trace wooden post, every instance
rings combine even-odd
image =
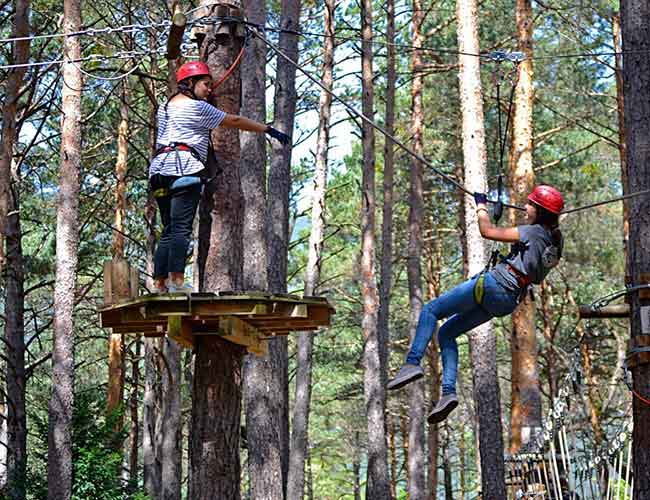
[[[166,58],[170,60],[177,59],[181,54],[181,45],[187,21],[187,17],[182,13],[179,6],[177,4],[173,17],[167,44],[167,51]]]
[[[579,316],[581,319],[596,318],[629,318],[630,312],[629,304],[614,304],[601,307],[595,307],[591,305],[579,305]]]
[[[120,257],[116,257],[104,263],[104,305],[109,305],[127,301],[138,296],[139,272],[137,268],[132,268],[126,260]],[[122,334],[111,334],[109,341],[109,355],[107,405],[107,412],[111,413],[119,406],[123,399],[124,383],[124,363]],[[122,426],[120,421],[117,426]]]
[[[116,258],[104,262],[104,306],[115,304],[129,300],[138,296],[139,286],[139,272],[137,268],[132,268],[124,258]]]

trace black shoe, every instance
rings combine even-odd
[[[429,415],[427,420],[431,424],[439,423],[445,420],[448,416],[458,405],[458,400],[456,394],[450,394],[441,397]]]
[[[408,364],[404,364],[400,369],[396,376],[392,380],[388,382],[387,387],[388,390],[394,390],[403,387],[409,383],[419,379],[423,377],[424,373],[422,369],[419,365]]]

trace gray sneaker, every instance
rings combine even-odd
[[[407,384],[423,377],[424,373],[422,368],[418,365],[408,364],[404,364],[394,378],[388,382],[387,387],[388,390],[393,390],[401,388]]]
[[[170,283],[168,286],[168,293],[182,293],[189,294],[193,293],[193,288],[192,284],[186,283],[180,286]]]
[[[441,397],[429,415],[427,420],[431,424],[439,423],[445,420],[448,416],[458,405],[458,399],[456,394],[450,394]]]

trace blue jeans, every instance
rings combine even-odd
[[[167,278],[169,272],[184,272],[185,264],[192,233],[193,222],[201,195],[202,184],[195,184],[172,191],[168,196],[156,198],[163,227],[163,231],[154,256],[154,278]]]
[[[439,327],[438,336],[443,367],[442,382],[442,395],[455,394],[458,362],[458,350],[456,338],[462,334],[494,318],[511,314],[518,304],[518,292],[506,291],[488,271],[485,275],[484,286],[484,296],[481,306],[476,303],[474,297],[474,287],[480,275],[475,276],[443,294],[425,305],[421,311],[414,339],[406,359],[407,363],[418,366],[431,339],[438,320],[449,318]]]

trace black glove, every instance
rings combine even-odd
[[[473,195],[475,202],[477,205],[482,204],[487,204],[487,195],[484,193],[475,192]]]
[[[503,212],[503,204],[501,201],[497,201],[494,206],[493,214],[493,218],[495,222],[498,222],[502,216]]]
[[[291,140],[289,136],[272,127],[273,126],[268,126],[266,130],[266,134],[273,138],[277,140],[284,145],[288,145]]]

